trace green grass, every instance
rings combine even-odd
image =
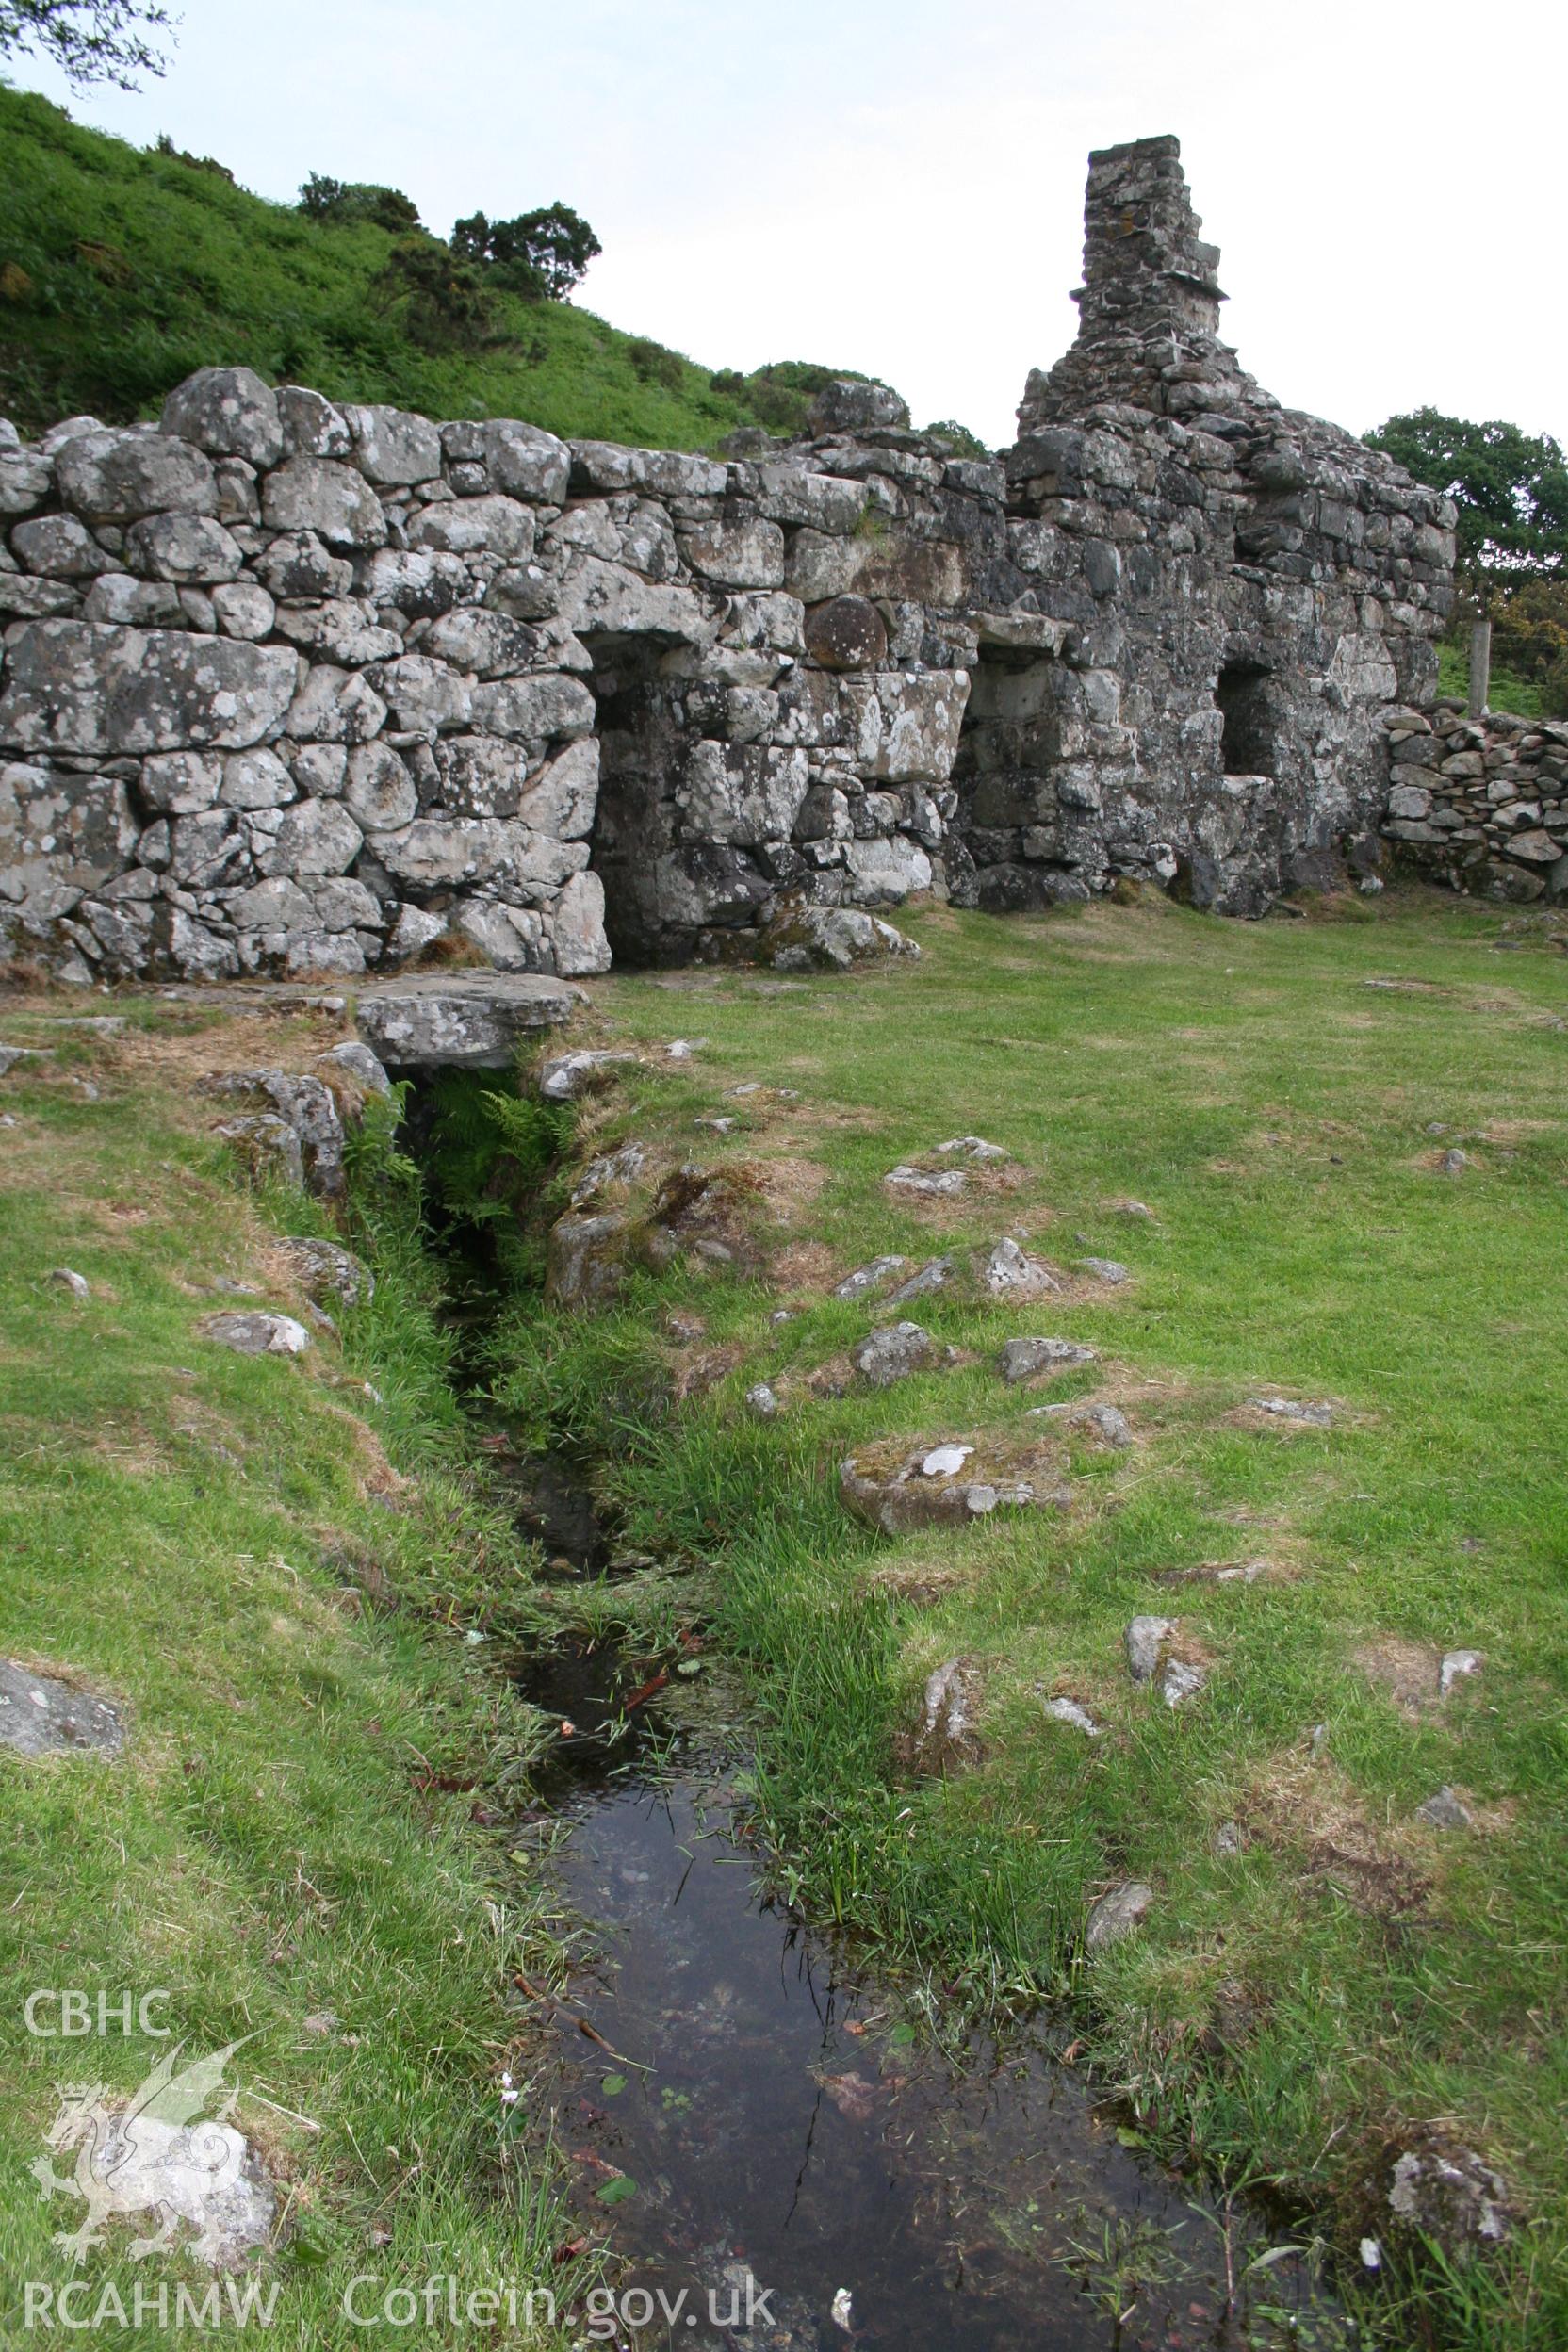
[[[301,1362],[242,1359],[198,1335],[220,1275],[260,1282],[267,1302],[304,1311],[267,1255],[270,1230],[328,1230],[309,1203],[247,1200],[203,1131],[211,1110],[188,1097],[191,1070],[237,1057],[201,1017],[131,1001],[125,1040],[67,1043],[38,1004],[0,1013],[5,1037],[51,1044],[56,1056],[7,1080],[4,1184],[0,1652],[79,1676],[127,1704],[133,1732],[123,1760],[0,1758],[7,1836],[0,1886],[0,2007],[8,2022],[0,2090],[0,2339],[19,2344],[24,2283],[70,2276],[50,2240],[80,2209],[41,2200],[27,2173],[55,2111],[55,2082],[91,2079],[128,2092],[170,2045],[136,2036],[58,2042],[26,2034],[22,2004],[35,1987],[169,1992],[166,2018],[195,2057],[243,2035],[238,2117],[286,2184],[275,2340],[328,2347],[364,2341],[338,2306],[356,2271],[399,2283],[450,2270],[476,2286],[578,2283],[551,2256],[567,2234],[546,2158],[507,2128],[498,2081],[519,2030],[502,1997],[512,1968],[550,1968],[538,1896],[503,1831],[473,1826],[476,1805],[505,1805],[536,1746],[536,1723],[462,1631],[529,1624],[529,1564],[469,1476],[416,1240],[371,1154],[361,1154],[359,1237],[381,1266],[377,1295]],[[330,1024],[270,1023],[266,1059],[325,1044]],[[129,2297],[150,2270],[116,2247],[90,2273]],[[79,1302],[45,1278],[62,1264],[87,1276],[92,1296]],[[111,2339],[146,2345],[168,2341],[151,2322]],[[421,2342],[471,2343],[439,2323]],[[324,2011],[340,2021],[325,2034],[304,2024]]]
[[[719,1633],[754,1663],[764,1718],[759,1779],[787,1884],[816,1910],[975,2001],[1069,1987],[1105,2080],[1123,2087],[1151,2139],[1326,2213],[1349,2247],[1364,2230],[1390,2244],[1388,2297],[1366,2317],[1378,2341],[1545,2347],[1568,2339],[1564,2033],[1568,1647],[1564,1494],[1568,974],[1548,926],[1413,891],[1290,923],[1234,926],[1159,904],[1003,922],[936,911],[910,921],[927,954],[916,968],[765,995],[739,975],[689,998],[631,976],[595,989],[603,1033],[620,1043],[703,1033],[699,1063],[639,1075],[590,1117],[598,1140],[636,1134],[672,1156],[811,1164],[787,1226],[760,1225],[768,1246],[816,1244],[792,1281],[640,1275],[618,1309],[575,1318],[520,1308],[500,1344],[514,1409],[602,1450],[629,1540],[714,1563]],[[875,1540],[842,1513],[835,1465],[858,1442],[1014,1429],[1039,1396],[1000,1384],[994,1348],[1019,1331],[1085,1339],[1102,1361],[1044,1393],[1122,1396],[1139,1441],[1131,1456],[1076,1450],[1071,1513],[1002,1517],[970,1531]],[[1131,1265],[1129,1285],[1012,1310],[947,1293],[907,1309],[964,1360],[883,1393],[816,1397],[803,1380],[879,1316],[827,1296],[834,1277],[882,1250],[920,1259],[1021,1227],[1058,1264],[1092,1251]],[[1510,2182],[1520,2223],[1498,2262],[1450,2264],[1395,2240],[1383,2200],[1395,2148],[1429,2125],[1487,2153]],[[892,1162],[969,1131],[1006,1145],[1026,1173],[1021,1189],[921,1218],[881,1184]],[[927,1671],[961,1656],[980,1683],[981,1764],[947,1781],[913,1780],[895,1759]],[[1212,1659],[1204,1693],[1173,1714],[1129,1682],[1123,1629],[1146,1610],[1179,1618]],[[1361,1654],[1391,1642],[1483,1650],[1485,1672],[1443,1706],[1407,1714]],[[710,1393],[672,1405],[666,1311],[678,1302],[740,1358]],[[1086,1968],[1082,1925],[1098,1890],[1133,1876],[1157,1892],[1143,1933]],[[1335,1427],[1289,1433],[1237,1410],[1272,1387],[1337,1402]],[[1281,1581],[1169,1587],[1164,1572],[1264,1555]],[[1481,1825],[1441,1837],[1412,1818],[1441,1783],[1463,1790]],[[1085,1699],[1107,1729],[1093,1744],[1041,1714],[1054,1690]],[[751,1078],[799,1089],[800,1103],[737,1104],[723,1090]],[[763,1377],[787,1397],[778,1422],[756,1422],[741,1399]],[[720,1143],[691,1120],[719,1106],[749,1122]],[[1216,1853],[1215,1830],[1234,1820],[1248,1832],[1240,1854]],[[1117,1213],[1123,1195],[1150,1204],[1152,1223]],[[1471,1162],[1458,1177],[1434,1166],[1454,1146]]]
[[[1493,710],[1531,718],[1544,715],[1541,687],[1501,665],[1494,665],[1489,678],[1488,707]],[[1439,694],[1465,699],[1468,695],[1470,668],[1468,647],[1444,640],[1439,642]]]
[[[304,382],[335,399],[393,403],[439,417],[518,416],[563,434],[679,449],[705,446],[742,425],[779,421],[777,385],[713,392],[708,368],[617,330],[577,305],[498,297],[496,340],[479,351],[428,351],[409,338],[399,308],[385,309],[373,286],[395,239],[373,224],[325,226],[237,187],[220,171],[79,127],[41,97],[0,87],[0,409],[28,433],[79,411],[118,422],[156,414],[169,388],[200,366],[249,364],[271,381]]]

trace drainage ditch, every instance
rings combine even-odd
[[[645,1656],[595,1632],[586,1590],[580,1627],[514,1667],[519,1688],[557,1726],[522,1837],[537,1838],[564,1913],[581,1930],[568,1998],[540,2006],[548,2022],[530,2104],[567,2162],[580,2230],[614,2258],[591,2340],[718,2352],[829,2352],[854,2344],[906,2352],[1277,2352],[1355,2341],[1307,2246],[1260,2202],[1222,2197],[1152,2162],[1125,2115],[1064,2056],[1064,2020],[1049,2014],[994,2034],[937,2017],[839,1936],[819,1932],[784,1901],[748,1815],[745,1709],[712,1703],[715,1676],[690,1655]],[[564,1625],[573,1623],[570,1591],[618,1574],[616,1548],[590,1496],[583,1464],[526,1455],[527,1432],[501,1430],[476,1378],[485,1296],[502,1280],[493,1220],[449,1216],[439,1228],[455,1272],[463,1335],[458,1372],[522,1531],[541,1544]]]

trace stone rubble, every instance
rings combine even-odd
[[[1045,1262],[1026,1253],[1013,1237],[1005,1236],[993,1246],[983,1265],[980,1277],[982,1288],[993,1298],[1021,1301],[1063,1291],[1064,1286]]]
[[[929,1332],[913,1321],[902,1320],[895,1324],[874,1330],[852,1348],[849,1354],[857,1371],[872,1387],[886,1388],[931,1365],[936,1360],[937,1349]]]
[[[902,1270],[906,1262],[901,1255],[883,1255],[854,1270],[834,1287],[833,1296],[841,1300],[853,1301],[867,1296],[876,1290],[894,1273]]]
[[[1153,1890],[1147,1883],[1133,1881],[1119,1884],[1099,1899],[1089,1912],[1084,1939],[1087,1952],[1091,1955],[1127,1937],[1136,1930],[1152,1907],[1155,1899]]]
[[[1091,1348],[1052,1337],[1021,1337],[1004,1342],[996,1360],[1003,1380],[1009,1384],[1018,1384],[1045,1373],[1053,1374],[1097,1361],[1095,1351]]]
[[[204,1317],[198,1327],[203,1336],[236,1352],[255,1357],[264,1354],[298,1356],[306,1352],[313,1344],[309,1333],[299,1321],[285,1315],[256,1311],[221,1313]]]
[[[1050,1719],[1063,1723],[1091,1740],[1102,1737],[1103,1728],[1082,1704],[1069,1697],[1059,1696],[1044,1700],[1041,1710]]]

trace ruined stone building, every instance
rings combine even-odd
[[[1218,340],[1217,253],[1201,240],[1170,138],[1091,157],[1079,337],[1054,369],[1029,378],[1013,449],[978,462],[911,432],[897,396],[864,383],[829,386],[803,443],[749,436],[719,457],[564,442],[523,422],[433,422],[215,368],[177,387],[155,428],[68,419],[31,447],[0,426],[0,923],[10,943],[74,975],[346,971],[408,958],[457,931],[500,968],[579,973],[799,937],[820,908],[888,909],[926,890],[995,910],[1086,898],[1124,875],[1168,883],[1218,910],[1250,915],[1369,845],[1388,799],[1387,712],[1429,698],[1451,580],[1453,510],[1342,432],[1277,405]]]

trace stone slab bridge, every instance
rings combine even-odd
[[[71,977],[351,973],[409,960],[455,932],[499,970],[563,975],[760,948],[831,909],[888,909],[923,891],[998,911],[1086,898],[1131,875],[1242,916],[1377,853],[1395,711],[1429,702],[1451,587],[1453,508],[1352,438],[1268,398],[1218,338],[1217,253],[1200,240],[1172,138],[1092,155],[1078,339],[1052,370],[1030,375],[1012,449],[977,462],[912,431],[897,395],[861,382],[829,386],[800,443],[742,434],[712,457],[562,440],[517,420],[440,422],[209,368],[176,387],[155,427],[66,419],[31,446],[0,425],[0,924],[6,945]]]

